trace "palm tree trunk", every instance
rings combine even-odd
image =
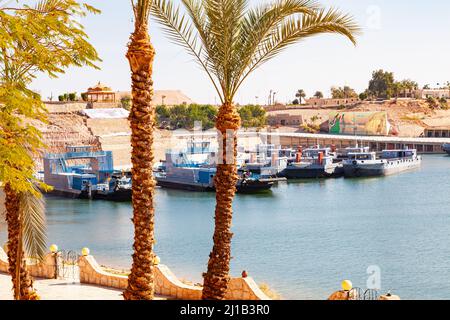
[[[151,44],[147,25],[136,26],[135,31],[131,37],[127,55],[132,73],[132,105],[129,119],[132,132],[131,138],[132,150],[132,179],[133,221],[135,229],[133,262],[131,272],[128,278],[128,286],[123,295],[126,300],[151,300],[154,296],[154,256],[153,252],[154,236],[154,208],[153,204],[155,183],[152,171],[154,156],[152,148],[154,138],[153,133],[155,121],[155,109],[151,103],[153,92],[152,70],[154,57],[154,50]]]
[[[234,106],[230,103],[225,103],[220,109],[216,123],[216,127],[222,135],[219,141],[219,150],[221,150],[221,158],[217,167],[217,172],[214,180],[216,191],[215,226],[213,240],[214,244],[211,254],[210,252],[207,272],[203,274],[204,280],[204,285],[202,295],[202,299],[207,300],[224,300],[230,278],[229,274],[231,255],[231,240],[233,235],[231,231],[232,219],[232,204],[236,189],[236,184],[238,179],[236,163],[237,149],[237,131],[240,126],[240,118]]]
[[[6,184],[4,189],[5,193],[6,218],[8,229],[8,238],[7,251],[9,267],[8,270],[12,278],[14,297],[17,300],[38,300],[39,298],[33,288],[33,282],[26,268],[26,262],[22,246],[21,231],[21,223],[19,214],[20,202],[18,194],[12,190],[9,184]]]

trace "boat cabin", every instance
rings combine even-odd
[[[391,159],[408,158],[412,158],[417,156],[417,150],[413,149],[407,149],[403,150],[383,150],[381,156],[382,159]]]
[[[354,160],[363,161],[376,160],[376,153],[374,152],[359,152],[357,153],[349,153],[348,156],[348,160]]]
[[[344,149],[339,149],[337,153],[338,153],[338,156],[342,158],[343,156],[344,158],[346,157],[350,154],[363,153],[369,153],[370,151],[370,147],[360,147],[356,146],[354,147],[348,147]]]
[[[186,153],[191,154],[201,154],[208,153],[212,152],[211,147],[211,143],[208,141],[189,141],[187,144]]]
[[[320,153],[321,153],[323,157],[331,157],[332,155],[331,148],[309,148],[304,150],[303,149],[302,156],[306,158],[318,158]]]

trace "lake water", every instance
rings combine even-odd
[[[287,299],[326,299],[330,293],[340,288],[341,279],[350,279],[355,286],[365,288],[368,277],[367,270],[368,266],[378,266],[381,271],[381,287],[383,292],[391,289],[405,299],[450,299],[450,156],[425,156],[422,168],[416,171],[384,178],[356,179],[335,179],[316,181],[299,181],[280,184],[269,193],[258,195],[237,195],[234,204],[232,276],[239,276],[244,269],[258,282],[264,282]],[[87,245],[100,264],[125,268],[129,268],[133,231],[131,221],[131,204],[50,198],[47,202],[49,242],[58,244],[61,249],[78,251]],[[167,265],[181,278],[199,282],[205,269],[212,244],[213,220],[215,198],[213,193],[199,193],[158,189],[156,201],[156,250],[163,264]],[[4,242],[6,237],[4,224],[0,229],[0,241]]]

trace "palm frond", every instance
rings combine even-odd
[[[236,69],[237,74],[236,79],[240,79],[251,60],[256,50],[267,41],[283,20],[294,15],[304,15],[315,14],[315,11],[320,8],[314,0],[278,0],[276,2],[262,5],[248,11],[241,24],[241,32],[239,41],[236,47],[236,54],[237,58],[240,62],[240,68]]]
[[[236,66],[240,64],[235,53],[235,47],[240,38],[241,30],[241,22],[244,18],[247,11],[248,0],[203,0],[203,2],[208,20],[208,30],[211,36],[212,42],[212,46],[211,50],[213,53],[212,61],[216,61],[216,69],[218,69],[222,88],[226,99],[231,99],[231,90],[235,72]]]
[[[235,89],[236,91],[248,75],[263,64],[271,59],[289,46],[311,37],[326,33],[343,35],[356,45],[356,37],[360,32],[360,28],[350,15],[341,13],[336,9],[331,9],[327,10],[323,9],[318,10],[315,14],[304,14],[301,18],[293,17],[289,17],[277,25],[277,28],[262,42],[261,42],[253,53],[250,63],[247,64],[246,69]]]
[[[335,9],[326,10],[321,8],[315,0],[277,0],[273,3],[260,6],[254,9],[247,9],[247,0],[181,0],[187,15],[180,13],[180,7],[175,8],[169,0],[154,0],[153,9],[153,14],[171,40],[187,49],[196,59],[209,76],[222,101],[231,102],[238,89],[250,73],[289,46],[302,40],[315,35],[326,33],[332,33],[344,35],[352,42],[357,42],[355,38],[359,28],[351,16],[341,13]]]
[[[220,70],[221,61],[217,57],[216,53],[217,53],[216,47],[214,43],[214,39],[209,29],[210,23],[208,22],[208,18],[205,11],[205,7],[202,1],[198,0],[181,0],[191,20],[193,26],[198,37],[200,38],[202,46],[201,48],[201,52],[203,56],[203,62],[210,72],[214,74],[218,79],[222,78],[222,75],[219,70]]]
[[[211,48],[206,49],[203,43],[197,41],[198,35],[199,33],[196,27],[202,25],[201,16],[197,16],[197,21],[195,24],[190,17],[184,14],[180,13],[180,8],[174,6],[170,0],[153,0],[152,10],[153,16],[160,25],[161,25],[164,32],[172,42],[181,46],[186,49],[189,54],[192,55],[208,75],[214,86],[221,100],[223,101],[223,97],[216,81],[220,79],[220,75],[213,62],[212,61],[213,59],[207,55],[207,51],[212,52]],[[207,30],[200,29],[207,35]],[[194,11],[191,12],[195,15]]]
[[[23,244],[27,257],[33,258],[41,260],[44,258],[46,251],[46,245],[47,239],[46,232],[45,201],[40,191],[35,187],[35,192],[22,192],[20,195],[20,214],[22,226],[22,234]]]

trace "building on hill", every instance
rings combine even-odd
[[[154,90],[153,102],[157,105],[163,105],[172,106],[177,105],[188,104],[187,105],[195,103],[192,99],[185,95],[182,91],[178,90]],[[117,91],[116,94],[117,100],[120,101],[124,97],[131,97],[131,91]]]
[[[288,113],[280,111],[278,112],[271,112],[268,116],[268,124],[275,127],[277,126],[298,127],[303,124],[303,116],[300,114],[291,113],[293,112]]]
[[[424,137],[435,138],[446,138],[450,137],[450,126],[445,126],[441,127],[435,126],[436,127],[431,126],[424,129]]]
[[[277,104],[275,105],[271,105],[261,106],[267,111],[265,112],[279,111],[283,110],[287,110],[289,108],[286,105],[282,104]]]
[[[425,99],[432,97],[432,98],[441,99],[441,98],[450,99],[450,89],[421,89],[416,91],[415,96],[416,94],[416,98]]]
[[[98,84],[92,87],[88,88],[87,92],[82,95],[86,95],[86,101],[90,103],[112,103],[116,101],[116,96],[115,92],[113,92],[111,88],[98,82]]]
[[[318,108],[328,107],[332,108],[336,107],[351,106],[356,104],[360,102],[360,98],[354,98],[336,99],[324,98],[320,99],[316,98],[311,98],[306,100],[306,105],[309,105],[313,107],[320,107]]]

